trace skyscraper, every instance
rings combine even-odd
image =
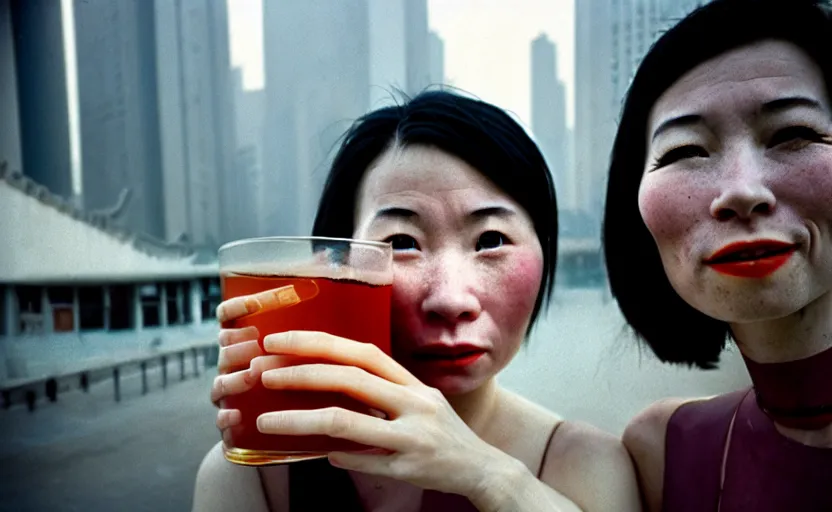
[[[430,84],[435,85],[444,84],[445,80],[444,61],[444,42],[436,32],[430,30],[429,35],[429,47],[430,79]]]
[[[82,147],[83,207],[89,211],[106,211],[121,208],[116,218],[124,227],[164,239],[164,214],[156,74],[155,45],[153,23],[153,2],[132,0],[112,0],[102,3],[74,2],[78,75],[79,116]]]
[[[11,131],[2,135],[3,145],[13,148],[19,143],[19,149],[8,149],[11,163],[16,152],[20,167],[12,170],[19,170],[54,193],[67,198],[73,197],[69,112],[62,11],[60,2],[49,0],[4,1],[0,5],[1,16],[10,16],[14,57],[14,74],[3,78],[5,85],[10,78],[16,79],[16,95],[18,132]],[[10,68],[7,59],[4,68],[0,70],[4,74]],[[9,59],[9,49],[3,49],[4,58]],[[14,113],[3,111],[3,117],[10,116]],[[15,119],[10,119],[4,123],[15,124]],[[0,34],[0,38],[8,39],[8,35]]]
[[[368,9],[370,90],[370,108],[374,108],[397,101],[396,91],[401,91],[410,96],[417,94],[431,83],[432,61],[431,47],[432,39],[428,29],[427,8],[427,0],[367,0]]]
[[[9,170],[20,172],[22,168],[22,162],[20,132],[20,122],[18,102],[16,61],[10,0],[0,0],[0,112],[4,112],[0,117],[0,162],[5,162]]]
[[[573,175],[568,167],[566,115],[566,100],[565,85],[557,78],[557,47],[546,35],[542,34],[531,42],[531,117],[532,131],[543,153],[554,179],[560,202],[559,207],[565,209],[574,208]]]
[[[88,210],[107,210],[115,206],[126,189],[131,196],[116,220],[128,228],[171,241],[184,235],[193,244],[214,246],[225,239],[223,205],[231,199],[222,194],[234,174],[235,158],[226,3],[209,0],[112,0],[101,5],[83,1],[74,2],[83,159],[84,207]]]
[[[576,0],[575,61],[575,159],[578,206],[596,218],[600,216],[604,198],[607,168],[617,121],[625,95],[638,65],[646,52],[662,31],[705,0],[600,0],[592,2]]]
[[[334,0],[319,2],[264,2],[264,56],[266,100],[263,147],[263,229],[265,233],[287,235],[308,234],[311,229],[318,200],[337,141],[346,128],[368,109],[370,88],[369,29],[368,5],[366,0],[343,2]]]

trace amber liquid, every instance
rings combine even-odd
[[[318,278],[245,275],[231,273],[221,275],[223,300],[294,284],[298,290],[318,289],[317,295],[286,308],[261,313],[238,319],[223,326],[227,328],[238,328],[255,325],[260,333],[259,343],[263,348],[263,337],[269,334],[294,330],[321,331],[349,339],[374,344],[390,355],[390,307],[391,285],[378,286],[356,281]],[[239,464],[254,465],[278,464],[321,457],[332,451],[348,451],[368,448],[362,445],[326,436],[289,436],[262,434],[257,430],[256,421],[260,414],[274,411],[320,409],[334,406],[367,413],[368,406],[342,394],[333,392],[268,390],[258,383],[253,389],[241,394],[227,397],[221,405],[225,408],[241,410],[242,424],[231,429],[230,436],[226,436],[225,453],[227,459]],[[307,358],[293,358],[291,364],[317,362]]]

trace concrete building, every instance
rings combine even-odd
[[[596,222],[600,219],[604,199],[607,169],[617,121],[623,101],[633,75],[644,55],[660,33],[703,1],[693,0],[602,0],[590,2],[575,0],[576,25],[575,30],[575,144],[574,151],[576,178],[577,206]]]
[[[13,250],[0,251],[0,382],[38,377],[125,357],[157,348],[172,348],[200,340],[210,342],[216,328],[213,312],[221,299],[216,261],[200,263],[190,249],[174,244],[165,244],[110,224],[107,217],[84,212],[25,176],[0,167],[0,239]]]
[[[430,30],[429,35],[429,54],[430,76],[430,86],[445,84],[444,55],[444,42],[436,32]]]
[[[257,236],[261,233],[260,206],[263,200],[260,193],[262,182],[262,158],[264,103],[264,89],[249,90],[243,89],[242,70],[236,67],[233,71],[234,104],[236,137],[235,174],[229,189],[229,200],[226,204],[225,220],[229,223],[229,240]]]
[[[74,8],[78,77],[79,112],[82,147],[83,207],[89,211],[101,211],[119,208],[118,220],[124,227],[162,239],[166,236],[160,137],[154,19],[154,1],[112,0],[104,3],[74,2]]]
[[[574,176],[569,166],[568,139],[566,121],[566,99],[565,84],[557,77],[557,47],[546,35],[542,34],[531,42],[531,117],[532,131],[543,153],[553,177],[558,195],[560,209],[575,209]]]
[[[367,0],[369,37],[370,89],[370,108],[376,108],[388,104],[396,103],[400,99],[396,94],[398,90],[410,96],[415,95],[432,83],[431,40],[428,25],[426,0]]]
[[[307,234],[311,231],[318,200],[337,141],[346,129],[370,107],[370,48],[368,4],[366,0],[347,2],[334,1],[314,2],[263,2],[264,32],[264,56],[266,100],[263,140],[263,176],[262,195],[264,234],[289,235]]]
[[[22,1],[0,0],[0,92],[0,102],[3,120],[0,132],[0,158],[40,183],[54,193],[66,198],[73,196],[69,113],[63,23],[62,3],[52,0],[32,0]]]

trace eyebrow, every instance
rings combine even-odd
[[[763,104],[760,110],[762,114],[770,115],[794,108],[803,107],[818,110],[824,110],[820,102],[810,98],[799,96],[774,99]],[[670,119],[662,123],[654,132],[652,138],[653,142],[661,133],[673,128],[686,127],[703,122],[703,116],[696,114],[689,114]]]
[[[491,206],[475,210],[469,213],[467,217],[477,220],[489,217],[509,218],[515,216],[516,212],[509,208],[501,206]],[[379,209],[374,216],[377,219],[408,219],[420,216],[416,212],[405,208],[397,207]]]
[[[694,125],[702,122],[704,118],[700,115],[694,114],[690,114],[669,119],[663,122],[654,132],[652,136],[652,141],[654,141],[660,134],[673,128],[685,127]]]
[[[799,96],[789,97],[781,98],[767,102],[761,107],[761,112],[765,114],[769,114],[781,112],[789,109],[802,107],[817,110],[823,110],[823,108],[819,101],[810,98]]]

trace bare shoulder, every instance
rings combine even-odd
[[[559,425],[548,449],[541,479],[576,503],[584,512],[614,510],[623,511],[641,511],[636,477],[631,459],[619,438],[586,423],[571,421],[563,421]]]
[[[256,468],[237,465],[226,460],[222,452],[222,443],[217,443],[204,458],[197,473],[192,510],[196,512],[244,510],[265,512],[269,510],[260,480],[260,476]]]
[[[624,445],[634,461],[640,488],[647,510],[656,511],[661,509],[665,459],[665,446],[667,427],[672,416],[681,405],[700,399],[680,398],[669,398],[655,402],[636,415],[627,426],[622,437]]]
[[[514,417],[526,418],[539,425],[553,425],[563,420],[561,417],[552,411],[514,392],[504,388],[500,388],[501,397],[505,407],[505,411]]]

